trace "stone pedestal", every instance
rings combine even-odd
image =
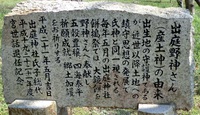
[[[152,104],[139,104],[138,115],[176,115],[175,108],[173,105],[166,105]]]
[[[15,100],[13,103],[8,106],[9,111],[9,115],[57,115],[57,111],[56,102],[54,101],[38,100]]]
[[[60,115],[72,115],[72,108],[70,107],[57,107],[57,112],[58,110],[57,114]]]

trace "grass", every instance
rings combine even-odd
[[[73,108],[72,111],[73,109],[72,113],[75,115],[120,115],[134,115],[136,114],[133,110],[129,109],[122,109],[102,108],[97,108],[91,107],[93,108]],[[193,27],[194,25],[195,32],[194,36],[195,40],[195,44],[194,55],[196,64],[195,81],[197,85],[200,84],[200,7],[199,7],[195,4],[196,13],[194,16]],[[149,5],[156,6],[164,8],[167,7],[177,7],[177,5],[176,0],[172,0],[172,3],[170,3],[170,0],[161,0],[161,3],[159,2],[160,0],[106,0],[109,1],[114,1],[128,3],[133,3],[145,5]],[[23,1],[21,0],[0,0],[0,42],[1,44],[2,29],[3,23],[3,19],[4,15],[8,13],[18,2]],[[191,111],[187,112],[183,111],[179,111],[178,114],[181,115],[200,115],[200,86],[198,87],[196,87],[196,93],[199,94],[194,96],[195,101],[195,105]],[[0,73],[0,115],[8,115],[7,104],[5,103],[2,91],[3,90],[2,86],[2,82],[1,71]],[[0,62],[0,71],[1,69],[1,60]],[[95,1],[93,0],[84,0],[87,1]],[[99,1],[101,0],[97,0]],[[1,53],[1,49],[0,50]]]
[[[92,107],[88,109],[89,108],[83,108],[77,107],[72,109],[72,114],[75,115],[137,115],[137,112],[131,109],[121,109],[105,108],[100,108]]]
[[[200,96],[199,95],[195,95],[194,98],[195,104],[194,102],[194,107],[189,111],[181,111],[183,110],[179,111],[178,110],[178,115],[200,115]]]

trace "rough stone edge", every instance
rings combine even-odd
[[[191,104],[190,108],[186,109],[188,110],[192,109],[192,108],[194,105],[194,98],[193,100],[194,96],[194,86],[195,86],[194,82],[195,68],[195,63],[194,54],[195,40],[193,35],[194,31],[195,31],[193,25],[192,27],[193,17],[191,21],[190,19],[191,26],[190,24],[190,44],[191,48],[189,52],[190,54],[189,58],[190,66],[190,79],[191,87],[190,85],[191,91],[190,89],[191,93],[190,93],[192,98],[190,98]]]
[[[7,14],[6,16],[19,15],[26,15],[30,13],[41,12],[56,12],[65,11],[84,10],[92,10],[96,9],[114,11],[114,10],[118,11],[131,12],[129,13],[147,14],[161,17],[166,18],[192,18],[192,17],[189,12],[190,11],[180,8],[160,8],[152,6],[147,6],[130,3],[128,4],[116,2],[85,2],[65,1],[53,1],[43,0],[45,1],[33,0],[35,1],[27,0],[29,1],[25,1],[18,4],[16,6],[12,11],[12,12]]]

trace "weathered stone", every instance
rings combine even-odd
[[[55,101],[39,100],[15,100],[13,103],[8,106],[9,111],[9,115],[57,115],[57,108],[56,103]]]
[[[70,107],[58,107],[57,110],[58,111],[57,114],[60,115],[72,115],[72,108]]]
[[[104,2],[92,2],[86,3],[72,2],[28,1],[17,5],[4,19],[4,23],[2,45],[3,57],[2,55],[3,69],[4,94],[7,103],[11,103],[16,99],[45,99],[56,100],[59,107],[84,106],[113,107],[128,108],[137,108],[138,103],[174,103],[178,109],[190,109],[193,104],[193,72],[194,68],[193,59],[193,40],[191,32],[191,26],[192,18],[186,10],[177,8],[170,8],[164,9],[147,6],[128,4]]]
[[[138,113],[138,115],[176,115],[175,106],[173,105],[166,105],[152,104],[139,104]]]

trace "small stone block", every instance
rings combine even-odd
[[[139,104],[138,115],[174,115],[177,113],[173,110],[175,110],[173,105],[167,105],[153,104]]]
[[[39,100],[16,100],[8,106],[9,111],[9,115],[57,115],[57,108],[56,103],[55,101]]]

